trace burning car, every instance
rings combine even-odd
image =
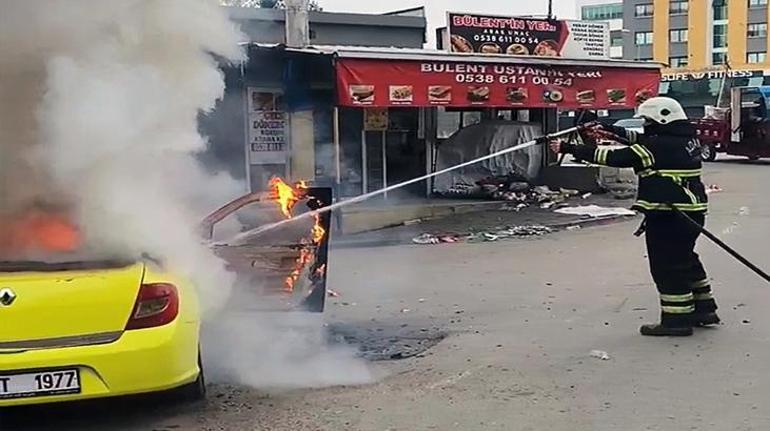
[[[0,344],[0,407],[84,399],[156,391],[176,388],[187,397],[200,398],[205,394],[204,378],[199,359],[199,314],[196,294],[191,285],[170,274],[154,261],[137,258],[115,257],[90,257],[82,253],[78,229],[64,216],[46,209],[33,209],[23,216],[4,222],[0,235]]]
[[[21,217],[17,215],[0,222],[0,385],[0,407],[69,401],[173,390],[188,400],[205,397],[206,387],[200,352],[200,313],[197,293],[192,284],[171,273],[162,263],[149,257],[94,257],[84,254],[78,229],[64,214],[48,209],[36,209]],[[312,224],[301,243],[284,246],[258,246],[245,235],[245,240],[228,244],[211,244],[213,251],[225,259],[233,269],[243,274],[259,277],[282,302],[292,304],[291,309],[322,311],[326,293],[327,242],[330,216],[326,213],[311,216]],[[308,187],[303,183],[291,186],[277,179],[272,184],[274,192],[268,196],[261,194],[248,195],[221,208],[203,221],[204,236],[212,232],[216,223],[249,203],[268,201],[273,212],[289,218],[296,204],[303,200],[312,211],[330,203],[331,190]]]

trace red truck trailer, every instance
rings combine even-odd
[[[751,160],[762,158],[770,158],[770,121],[768,121],[768,102],[770,98],[770,86],[764,87],[732,87],[730,97],[730,107],[722,109],[707,107],[707,115],[703,119],[692,120],[696,127],[698,136],[703,146],[702,158],[706,161],[712,161],[716,159],[718,153],[747,157]]]

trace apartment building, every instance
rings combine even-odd
[[[734,69],[766,65],[768,42],[768,0],[627,0],[623,2],[624,59],[653,60],[668,64],[672,69],[684,68],[697,70],[728,65]]]
[[[727,85],[770,85],[770,66],[767,56],[769,42],[768,25],[770,14],[767,0],[578,0],[578,16],[584,19],[615,22],[613,45],[621,47],[623,59],[654,61],[666,64],[660,89],[661,94],[677,98],[693,116],[703,115],[703,105],[715,104],[726,73],[728,78]],[[618,21],[623,22],[617,30]]]

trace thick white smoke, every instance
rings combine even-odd
[[[216,2],[204,0],[3,0],[0,4],[0,215],[17,211],[37,201],[67,204],[73,211],[89,252],[110,255],[147,253],[164,259],[170,268],[193,281],[200,288],[202,304],[207,311],[219,309],[236,279],[200,240],[196,225],[208,211],[244,192],[244,187],[227,175],[206,173],[195,157],[208,146],[198,131],[198,114],[211,110],[224,91],[223,76],[215,59],[233,62],[244,60],[238,42],[243,38]],[[234,337],[231,351],[246,348],[265,349]]]

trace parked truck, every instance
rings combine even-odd
[[[696,127],[698,136],[703,146],[702,158],[706,161],[712,161],[716,159],[718,153],[746,157],[751,160],[770,157],[770,121],[768,121],[768,103],[770,99],[770,86],[747,87],[734,87],[730,89],[730,100],[729,107],[723,108],[706,106],[704,118],[693,120]]]

